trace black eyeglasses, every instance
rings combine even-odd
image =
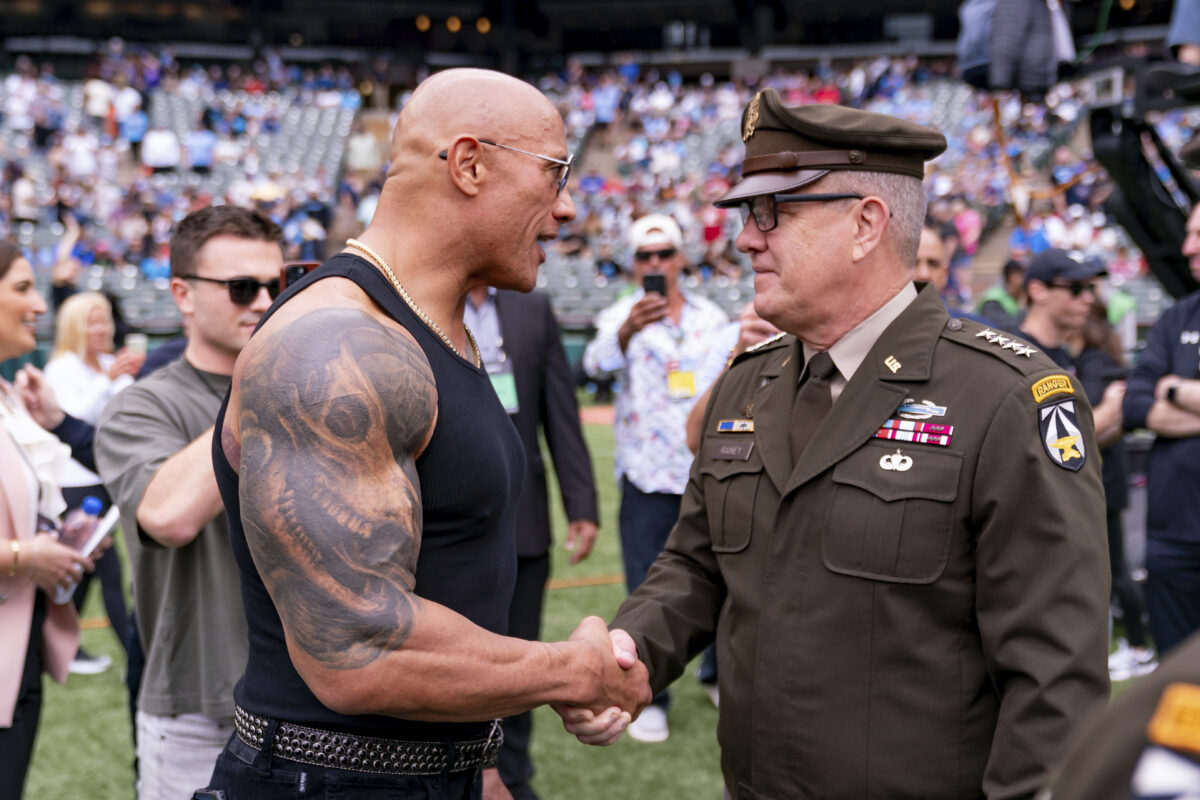
[[[635,252],[635,260],[642,262],[649,262],[652,258],[656,257],[660,260],[668,260],[677,254],[677,248],[664,248],[659,250],[641,251]]]
[[[1073,297],[1077,297],[1086,291],[1092,292],[1094,296],[1096,289],[1095,285],[1089,281],[1072,281],[1068,283],[1054,283],[1048,284],[1053,288],[1063,289],[1068,291]]]
[[[270,298],[274,300],[280,294],[280,282],[276,280],[261,282],[249,277],[241,277],[225,280],[215,279],[194,275],[183,276],[183,280],[194,280],[223,285],[227,288],[231,303],[242,306],[250,305],[258,295],[261,289],[266,289]]]
[[[778,204],[788,202],[827,202],[850,199],[861,200],[866,196],[856,193],[812,193],[810,194],[772,194],[758,195],[748,199],[742,205],[744,222],[748,216],[753,216],[757,229],[764,233],[774,230],[778,223]]]
[[[501,148],[532,156],[561,166],[561,170],[556,185],[556,195],[560,193],[568,181],[574,161],[573,155],[564,160],[528,151],[495,142],[487,139],[476,138],[481,143]],[[448,150],[444,150],[438,153],[438,157],[443,160],[448,159]]]

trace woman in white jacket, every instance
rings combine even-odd
[[[56,396],[63,411],[91,425],[96,424],[105,405],[117,393],[133,382],[145,356],[128,350],[113,353],[114,326],[111,305],[105,296],[96,292],[83,292],[68,297],[57,311],[54,351],[44,371],[45,380]],[[95,576],[99,576],[105,608],[114,632],[123,643],[129,627],[128,614],[123,594],[120,563],[117,554],[111,553],[97,559]],[[103,514],[111,503],[98,475],[73,460],[62,482],[62,493],[70,509],[78,507],[87,495],[96,496],[103,502]],[[87,675],[102,671],[112,662],[104,656],[92,657],[82,651],[71,663],[71,671]],[[76,609],[81,607],[90,584],[90,574],[79,583],[74,598]]]

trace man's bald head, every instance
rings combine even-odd
[[[451,145],[457,136],[472,136],[513,143],[528,142],[553,131],[554,125],[561,136],[562,120],[552,103],[534,86],[500,72],[470,68],[461,68],[435,73],[420,84],[400,113],[391,144],[389,178],[406,171],[417,163],[426,162],[432,156]]]

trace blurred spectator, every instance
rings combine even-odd
[[[1161,657],[1200,628],[1200,494],[1196,467],[1200,462],[1200,339],[1200,292],[1191,294],[1166,310],[1152,328],[1129,380],[1124,406],[1124,426],[1129,430],[1145,427],[1157,434],[1151,450],[1147,472],[1146,569],[1146,596],[1151,635]],[[1189,214],[1183,250],[1194,278],[1200,281],[1200,203]]]
[[[174,172],[180,164],[182,157],[182,149],[177,135],[171,130],[163,126],[155,124],[147,131],[142,141],[141,152],[142,163],[150,172],[157,173]]]
[[[103,295],[95,292],[73,294],[57,309],[54,351],[44,371],[45,381],[55,395],[62,411],[95,427],[105,404],[117,393],[131,384],[143,359],[142,355],[124,351],[113,355],[114,324],[111,305]],[[105,609],[115,635],[120,639],[128,625],[119,554],[110,550],[95,561],[95,575],[99,576]],[[97,474],[73,459],[60,481],[68,510],[79,507],[87,495],[96,497],[102,502],[101,515],[107,511],[111,501]],[[71,672],[93,674],[107,669],[111,662],[107,656],[92,656],[81,649],[71,663]],[[90,582],[91,575],[83,577],[76,588],[74,600],[77,610],[82,607]]]
[[[1001,283],[990,288],[981,296],[977,308],[978,315],[993,326],[1012,333],[1017,332],[1024,315],[1022,304],[1025,297],[1025,267],[1018,261],[1010,259],[1003,267]]]
[[[583,364],[590,377],[619,372],[621,388],[617,398],[615,435],[615,471],[621,492],[619,525],[627,589],[631,592],[642,582],[676,521],[692,458],[686,444],[686,416],[708,385],[700,385],[698,368],[709,352],[713,335],[725,327],[728,317],[712,302],[683,292],[679,281],[686,262],[681,229],[672,217],[656,213],[638,219],[631,228],[630,243],[634,252],[634,273],[637,280],[658,279],[658,288],[637,291],[600,312],[596,319],[597,335],[585,348]],[[630,735],[641,741],[663,741],[669,736],[666,711],[670,696],[664,690],[629,728]]]

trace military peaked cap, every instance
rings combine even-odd
[[[742,120],[742,134],[746,149],[741,181],[714,203],[719,206],[733,206],[750,197],[794,190],[819,179],[833,170],[852,170],[896,173],[924,179],[924,163],[946,150],[946,137],[933,129],[892,116],[837,105],[815,104],[787,107],[773,88],[759,91],[745,109]]]

